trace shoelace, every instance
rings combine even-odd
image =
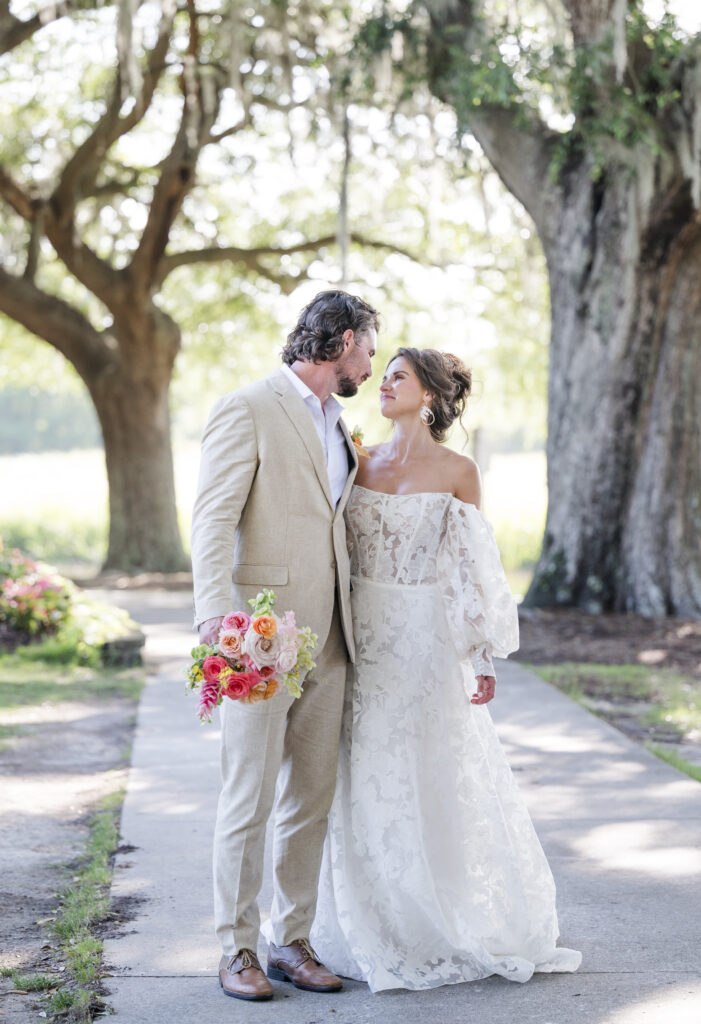
[[[260,964],[255,954],[251,951],[247,949],[242,949],[239,953],[232,956],[229,961],[227,968],[230,971],[235,961],[240,960],[241,965],[241,969],[253,967],[260,970]]]
[[[304,953],[308,957],[317,963],[320,963],[319,958],[311,946],[307,939],[299,939],[297,944]]]

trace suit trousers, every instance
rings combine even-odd
[[[317,666],[304,679],[302,697],[293,700],[284,689],[269,700],[250,705],[225,699],[221,707],[221,759],[222,787],[219,799],[214,840],[214,906],[216,930],[224,955],[232,955],[244,947],[256,951],[261,923],[257,899],[262,881],[266,826],[275,803],[273,854],[274,892],[271,919],[275,944],[284,945],[308,936],[316,909],[318,879],[329,811],[334,794],[347,662],[347,651],[335,603],[330,632],[323,648],[312,653]]]

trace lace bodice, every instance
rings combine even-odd
[[[518,648],[518,621],[516,605],[505,578],[491,525],[474,505],[462,502],[449,493],[431,492],[401,495],[377,492],[355,484],[346,511],[352,576],[385,585],[437,587],[459,656],[462,660],[471,659],[475,674],[494,675],[490,656],[504,657]]]
[[[407,585],[436,584],[436,572],[436,561],[442,528],[452,495],[433,492],[403,495],[385,494],[354,485],[346,516],[351,548],[351,574],[384,583]]]

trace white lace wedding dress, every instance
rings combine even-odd
[[[470,705],[476,673],[491,674],[490,655],[505,656],[519,645],[516,605],[506,583],[491,527],[476,508],[443,493],[388,495],[354,486],[346,513],[351,541],[352,602],[357,661],[349,676],[336,789],[322,865],[318,906],[310,940],[323,962],[338,974],[367,982],[373,991],[394,988],[420,989],[483,978],[495,973],[523,983],[536,971],[571,971],[580,966],[580,953],[556,946],[555,882],[498,740],[487,706]]]

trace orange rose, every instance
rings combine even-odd
[[[275,679],[268,682],[262,681],[254,686],[247,695],[240,698],[241,703],[250,704],[254,704],[269,699],[274,696],[278,689],[278,683]]]
[[[267,686],[265,682],[261,682],[252,687],[248,694],[240,698],[241,703],[248,704],[254,704],[265,699],[265,694]]]
[[[265,638],[271,638],[277,631],[277,626],[274,618],[269,615],[262,615],[253,620],[252,627],[256,633]]]
[[[267,700],[273,697],[277,693],[279,686],[278,680],[271,680],[267,682],[265,695],[263,699]]]

